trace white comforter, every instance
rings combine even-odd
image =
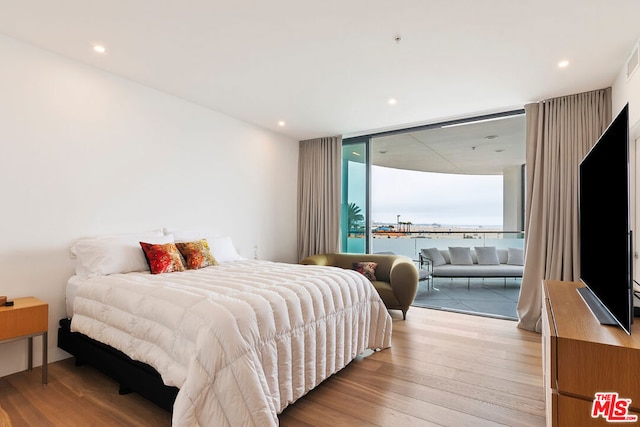
[[[180,389],[174,405],[172,426],[266,426],[278,424],[277,414],[329,376],[341,369],[366,349],[382,349],[390,346],[392,325],[390,316],[371,283],[357,272],[331,267],[308,266],[251,260],[228,263],[199,270],[156,275],[145,273],[116,274],[88,279],[76,292],[71,328],[120,350],[132,358],[153,366],[162,376],[164,382]]]

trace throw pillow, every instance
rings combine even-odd
[[[176,242],[176,247],[185,259],[187,269],[198,269],[210,266],[218,265],[218,263],[211,253],[208,243],[206,239],[200,239],[200,240],[188,242]]]
[[[422,249],[421,251],[423,256],[431,260],[433,268],[435,267],[446,264],[446,260],[442,254],[437,248],[433,247],[433,248]]]
[[[375,271],[378,264],[375,262],[355,262],[352,266],[353,270],[357,271],[371,281],[376,281],[377,279],[375,275]]]
[[[491,246],[487,247],[475,247],[474,249],[476,253],[478,260],[478,265],[496,265],[500,264],[497,252],[496,247]]]
[[[184,271],[184,266],[181,260],[180,253],[174,243],[158,244],[153,244],[144,242],[140,242],[140,244],[147,260],[152,274],[156,274],[173,272]]]
[[[524,264],[524,253],[523,249],[512,248],[508,248],[508,253],[507,264],[512,265],[518,265],[523,266]]]
[[[471,255],[470,247],[449,247],[449,251],[451,259],[451,265],[472,265],[473,261]]]

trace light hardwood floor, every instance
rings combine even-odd
[[[409,311],[405,322],[399,312],[392,312],[394,323],[392,348],[358,359],[285,410],[279,417],[281,426],[426,426],[430,425],[467,426],[507,425],[512,426],[544,426],[544,397],[542,379],[540,334],[517,329],[514,321],[494,319],[413,307]],[[170,414],[149,403],[135,394],[119,396],[117,384],[90,367],[75,367],[71,359],[49,364],[49,385],[41,385],[41,368],[0,378],[0,426],[170,426]]]

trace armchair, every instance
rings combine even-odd
[[[324,265],[352,269],[353,262],[374,262],[378,264],[375,272],[376,278],[372,283],[387,308],[401,310],[403,314],[403,319],[406,319],[406,313],[413,302],[418,288],[418,272],[412,260],[405,256],[390,254],[363,254],[341,253],[333,253],[331,254],[319,254],[308,257],[300,261],[301,264]]]

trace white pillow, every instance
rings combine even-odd
[[[421,249],[423,255],[427,258],[431,260],[433,267],[444,265],[447,263],[443,255],[436,247],[431,248]]]
[[[451,265],[473,265],[473,260],[471,254],[470,247],[449,247],[449,251],[451,259]]]
[[[518,265],[523,266],[524,264],[524,253],[523,249],[512,248],[508,248],[508,255],[507,264],[510,265]]]
[[[155,244],[170,243],[174,241],[173,236],[157,236],[146,234],[140,235],[129,235],[125,237],[115,237],[84,239],[78,240],[75,245],[77,258],[76,267],[76,274],[82,278],[87,278],[104,275],[137,271],[149,271],[149,267],[143,251],[140,245],[140,241]]]
[[[131,233],[106,234],[102,235],[90,236],[81,238],[72,243],[70,250],[72,257],[77,257],[77,245],[78,241],[83,240],[108,239],[119,238],[123,238],[137,236],[141,237],[146,236],[156,237],[163,236],[170,233],[164,233],[162,229],[153,230]]]
[[[497,247],[489,246],[487,247],[475,247],[474,249],[476,253],[479,265],[496,265],[500,264],[496,248]]]
[[[207,239],[209,245],[210,251],[214,258],[220,263],[234,261],[244,260],[247,259],[238,254],[234,246],[230,237],[226,236],[224,237],[220,237],[212,238],[211,240]]]

